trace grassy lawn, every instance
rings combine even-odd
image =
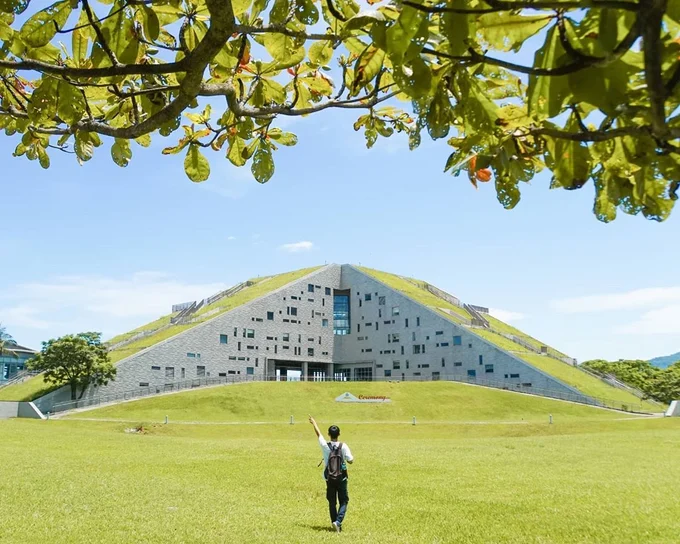
[[[534,396],[450,382],[382,382],[346,383],[281,382],[232,385],[149,398],[78,413],[74,417],[151,421],[163,421],[166,414],[171,421],[252,422],[286,423],[293,414],[295,421],[303,421],[310,412],[318,417],[343,422],[370,421],[410,422],[415,415],[420,422],[485,421],[507,421],[546,422],[550,413],[556,417],[610,419],[626,417],[626,414]],[[393,402],[384,404],[355,404],[337,403],[334,399],[347,391],[357,395],[390,397]]]
[[[201,323],[256,299],[289,283],[297,280],[317,270],[322,267],[311,267],[278,275],[252,279],[255,284],[240,291],[232,296],[224,298],[198,311],[194,317],[199,317],[212,310],[217,310],[205,318],[194,323],[173,326],[137,340],[110,352],[111,362],[116,363],[140,351],[172,337]],[[0,390],[0,400],[25,401],[36,399],[55,389],[55,387],[45,383],[40,375],[19,384],[6,387]],[[108,344],[114,344],[132,336],[138,332],[160,329],[170,323],[170,317],[175,314],[170,314],[131,331],[117,336],[110,340]]]
[[[150,425],[146,434],[125,434],[126,424],[108,422],[0,420],[0,464],[10,468],[0,483],[0,543],[15,544],[44,541],[52,544],[254,542],[316,543],[335,539],[357,543],[612,543],[675,543],[680,532],[680,505],[674,494],[680,484],[680,420],[676,418],[631,421],[595,420],[573,416],[556,417],[555,423],[469,425],[343,424],[342,436],[350,445],[356,460],[350,471],[350,504],[342,535],[329,532],[324,486],[318,465],[321,455],[309,425]],[[332,421],[319,417],[323,429]]]

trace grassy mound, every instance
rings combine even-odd
[[[150,398],[87,411],[85,416],[76,413],[73,417],[154,421],[162,421],[167,414],[172,421],[252,422],[287,422],[292,414],[296,421],[302,421],[311,413],[323,421],[332,419],[343,422],[363,422],[378,421],[409,422],[414,415],[421,422],[458,421],[547,421],[549,412],[556,416],[603,418],[621,417],[618,413],[539,397],[449,382],[355,382],[351,383],[277,382],[265,383],[261,382],[204,389]],[[357,396],[388,396],[393,402],[380,404],[338,403],[334,399],[347,391]]]

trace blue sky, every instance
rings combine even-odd
[[[513,324],[577,358],[650,357],[680,351],[680,291],[677,244],[680,222],[677,215],[661,224],[623,215],[610,225],[599,223],[592,214],[593,185],[576,192],[549,191],[549,176],[544,173],[522,188],[522,200],[514,211],[506,211],[497,203],[492,184],[482,184],[476,191],[464,177],[456,178],[442,172],[448,151],[445,141],[425,141],[420,149],[409,153],[405,139],[395,136],[366,151],[362,135],[352,130],[352,112],[328,112],[284,124],[299,135],[299,145],[276,152],[276,175],[266,186],[257,184],[246,169],[232,168],[220,153],[211,154],[212,176],[203,184],[191,184],[182,171],[181,158],[161,156],[159,149],[173,141],[156,137],[152,148],[135,147],[132,164],[122,170],[110,161],[107,143],[88,164],[79,167],[72,156],[54,153],[50,170],[11,156],[14,143],[4,136],[0,141],[3,201],[1,241],[6,259],[0,274],[0,320],[20,343],[39,348],[41,340],[71,332],[99,330],[109,337],[169,312],[171,304],[203,297],[244,279],[327,262],[351,262],[425,279],[466,301],[495,308]],[[293,251],[283,245],[309,241]]]

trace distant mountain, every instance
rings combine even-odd
[[[655,358],[648,360],[651,364],[659,368],[666,368],[676,362],[680,361],[680,352],[671,355]]]

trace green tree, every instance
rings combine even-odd
[[[7,355],[17,357],[16,352],[12,348],[16,343],[11,335],[6,332],[6,328],[0,323],[0,356]]]
[[[50,5],[26,0],[0,0],[0,127],[19,140],[14,153],[49,167],[51,150],[73,151],[79,162],[86,162],[106,140],[114,163],[127,167],[135,144],[149,146],[152,135],[174,138],[163,153],[184,153],[184,172],[197,183],[211,175],[205,151],[221,153],[237,167],[249,164],[254,177],[263,184],[275,174],[274,151],[297,143],[297,136],[276,126],[279,117],[309,115],[329,108],[362,110],[353,127],[363,131],[369,148],[379,137],[406,134],[411,149],[418,147],[423,133],[434,139],[446,139],[450,149],[444,171],[466,174],[474,185],[493,180],[500,204],[512,209],[520,199],[520,182],[528,182],[541,168],[552,170],[552,188],[579,189],[590,181],[595,187],[594,213],[602,222],[614,219],[618,209],[660,221],[669,217],[680,186],[680,1],[669,0],[368,0],[380,6],[364,11],[356,0],[59,0]],[[509,54],[521,50],[535,53],[529,66],[512,62]],[[205,97],[222,97],[207,104]]]
[[[42,350],[36,357],[28,362],[29,369],[44,373],[44,381],[58,385],[71,385],[71,399],[81,398],[89,385],[105,385],[116,376],[116,369],[109,360],[107,348],[101,342],[101,333],[95,332],[87,332],[74,335],[69,335],[43,342]],[[80,396],[76,395],[80,387]]]
[[[641,360],[622,360],[611,362],[603,360],[584,361],[583,366],[602,375],[612,375],[621,381],[644,392],[649,396],[652,396],[653,382],[660,370],[653,366],[649,361]]]
[[[658,372],[653,382],[653,395],[655,399],[665,403],[669,403],[674,400],[680,400],[680,361]]]

